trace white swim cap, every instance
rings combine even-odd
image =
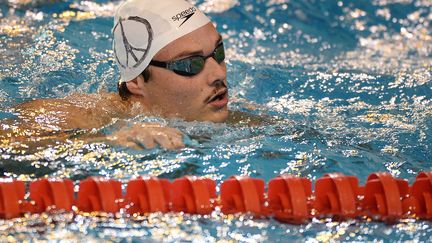
[[[183,0],[127,0],[119,6],[116,12],[114,21],[113,34],[114,35],[113,48],[116,61],[119,68],[122,82],[127,82],[137,77],[148,65],[157,52],[171,42],[211,22],[204,14],[191,4]]]

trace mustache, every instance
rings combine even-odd
[[[207,103],[217,95],[219,95],[228,92],[227,85],[225,80],[219,80],[214,82],[216,83],[214,84],[215,88],[212,92],[211,95],[206,98],[205,103]]]

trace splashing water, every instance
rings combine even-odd
[[[186,149],[173,152],[160,149],[136,150],[98,142],[90,143],[74,138],[47,143],[54,135],[35,134],[42,139],[20,144],[5,140],[0,141],[0,172],[2,176],[18,178],[27,181],[43,176],[80,180],[93,175],[114,178],[124,182],[138,175],[150,174],[172,179],[185,175],[197,175],[209,177],[219,183],[231,175],[238,174],[259,177],[267,181],[284,172],[315,179],[329,172],[340,172],[358,177],[362,184],[370,173],[383,170],[412,182],[419,171],[431,169],[432,155],[432,27],[432,2],[427,0],[402,0],[344,1],[318,0],[299,1],[289,0],[198,0],[191,1],[210,16],[223,36],[226,48],[231,103],[229,108],[267,117],[264,124],[251,127],[245,124],[220,124],[189,122],[148,117],[138,117],[123,122],[157,121],[180,129],[185,135]],[[119,2],[95,1],[0,1],[0,108],[0,118],[13,120],[19,117],[31,117],[39,121],[41,128],[47,124],[44,111],[24,113],[14,108],[17,104],[33,99],[61,97],[75,93],[115,92],[118,75],[112,56],[111,45],[112,16]],[[391,226],[376,222],[356,220],[341,222],[324,219],[298,226],[282,224],[270,219],[254,219],[248,215],[221,215],[216,212],[208,216],[194,216],[179,214],[153,214],[147,217],[94,217],[83,214],[33,215],[18,219],[1,221],[1,236],[11,240],[123,240],[206,241],[229,240],[251,242],[270,240],[335,241],[406,240],[431,241],[432,231],[430,222],[405,220]],[[2,129],[28,134],[29,130],[19,130],[18,124],[1,124]],[[96,132],[108,133],[117,128],[114,122]]]

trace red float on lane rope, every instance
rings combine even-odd
[[[206,178],[201,178],[194,176],[188,176],[174,180],[171,187],[172,191],[172,210],[175,212],[182,212],[194,214],[210,214],[213,210],[215,206],[214,202],[216,198],[216,184],[213,180]]]
[[[409,188],[407,180],[393,178],[392,175],[386,172],[379,172],[369,175],[365,187],[364,198],[362,202],[363,209],[367,215],[374,217],[378,217],[382,220],[391,222],[400,219],[403,215],[402,204],[402,200],[408,196]]]
[[[268,185],[268,207],[270,212],[274,214],[275,219],[285,222],[296,223],[302,223],[308,220],[311,216],[308,201],[312,194],[311,183],[310,179],[295,177],[286,173],[271,180]]]
[[[251,178],[247,176],[233,176],[224,181],[221,186],[221,211],[225,214],[237,213],[242,212],[250,212],[256,215],[265,215],[266,213],[264,202],[264,181],[260,179]]]
[[[20,201],[24,200],[25,190],[25,186],[23,182],[15,180],[7,179],[1,179],[0,184],[0,217],[5,219],[9,219],[19,217],[21,214],[20,205]]]
[[[73,186],[73,182],[67,179],[63,180],[49,179],[41,179],[30,183],[29,192],[30,190],[30,199],[35,202],[35,207],[34,212],[41,213],[48,209],[52,209],[61,210],[71,211],[74,202],[73,193],[74,195]]]
[[[417,217],[425,219],[432,219],[432,172],[420,172],[410,189],[410,198],[404,204],[405,211],[407,211]]]
[[[143,213],[162,212],[164,213],[169,211],[170,189],[170,184],[169,180],[164,179],[160,179],[156,177],[150,176],[146,176],[131,180],[127,185],[126,193],[125,198],[126,203],[130,204],[128,208],[127,207],[127,212],[131,214],[138,213]]]
[[[315,196],[314,207],[318,216],[335,216],[339,218],[353,218],[358,216],[358,193],[359,195],[358,178],[351,176],[346,176],[341,173],[333,173],[327,174],[322,178],[318,179],[315,186]]]
[[[76,204],[79,210],[86,212],[94,212],[98,211],[101,212],[114,213],[119,211],[119,205],[117,204],[117,200],[122,198],[121,183],[115,180],[108,180],[103,178],[91,177],[80,182],[78,194]]]

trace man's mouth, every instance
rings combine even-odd
[[[225,106],[228,102],[228,94],[227,89],[222,89],[217,92],[212,96],[209,98],[207,103],[213,106],[220,108]]]

